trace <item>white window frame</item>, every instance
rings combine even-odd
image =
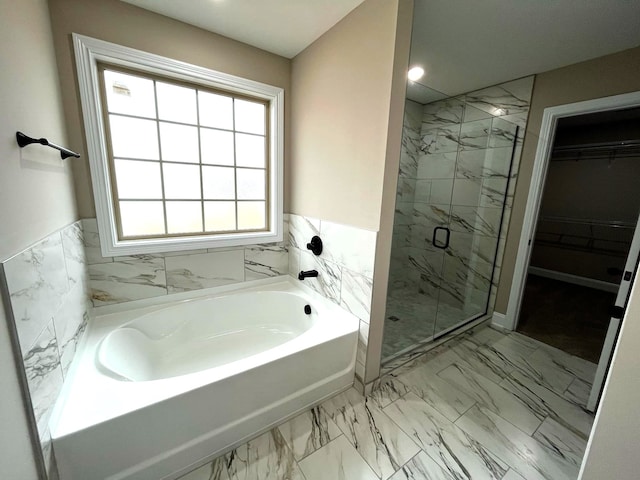
[[[283,241],[284,89],[153,54],[72,33],[84,123],[102,254],[108,256],[143,254],[277,242]],[[269,181],[268,214],[271,220],[267,231],[245,232],[142,239],[119,240],[110,180],[107,140],[101,98],[98,66],[99,62],[115,65],[179,80],[187,81],[239,94],[263,99],[269,102],[268,114],[271,127],[269,133]]]

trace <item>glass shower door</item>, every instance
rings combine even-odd
[[[463,122],[460,133],[455,172],[452,184],[449,223],[450,236],[444,256],[440,291],[433,335],[437,337],[487,312],[504,208],[506,204],[510,170],[518,130],[517,126],[499,117]],[[464,116],[473,118],[484,113],[466,104]]]

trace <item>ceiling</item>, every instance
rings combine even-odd
[[[640,1],[634,0],[415,0],[411,64],[421,64],[427,73],[420,83],[447,96],[463,93],[605,55],[640,45]],[[289,58],[293,58],[360,4],[363,0],[122,0],[129,3],[197,26]],[[421,85],[413,85],[410,90],[425,90]]]
[[[420,82],[447,95],[457,95],[503,82],[598,57],[640,45],[640,2],[635,0],[415,0],[411,56],[411,65],[420,64],[427,72]]]
[[[337,23],[364,0],[170,0],[123,0],[123,1],[251,45],[288,58],[294,57]]]

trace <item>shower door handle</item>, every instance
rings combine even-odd
[[[436,227],[433,231],[432,243],[434,247],[441,249],[445,249],[449,246],[450,240],[450,229],[446,227]],[[443,230],[446,234],[444,244],[438,244],[437,240],[438,232],[439,230]]]

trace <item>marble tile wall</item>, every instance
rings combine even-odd
[[[375,232],[322,220],[289,214],[289,273],[296,278],[301,270],[317,270],[320,275],[316,278],[308,278],[304,280],[305,284],[324,296],[352,313],[360,319],[360,331],[357,354],[356,375],[361,382],[364,377],[365,361],[368,338],[372,293],[374,264],[377,233]],[[323,253],[317,257],[305,247],[314,235],[320,236],[323,241]]]
[[[387,310],[396,318],[418,314],[404,305],[408,291],[420,297],[420,302],[438,314],[428,326],[423,319],[408,330],[439,332],[469,317],[484,312],[489,295],[489,311],[493,306],[502,260],[533,84],[532,76],[466,94],[430,103],[421,108],[420,126],[416,126],[416,111],[414,102],[407,102],[404,121],[402,154],[399,175],[390,272],[390,297]],[[439,226],[448,226],[451,231],[451,243],[447,250],[435,249],[432,243],[433,230]],[[394,345],[393,349],[410,346],[411,342],[402,338],[404,329],[395,326],[384,331]],[[507,194],[504,216],[501,210]],[[512,163],[512,153],[515,139],[515,150]],[[521,127],[516,138],[516,126]],[[419,129],[419,138],[416,143],[416,133]]]
[[[10,318],[14,319],[33,409],[47,469],[55,468],[52,458],[51,441],[48,423],[52,410],[87,324],[91,309],[86,268],[82,222],[77,222],[50,235],[41,241],[2,263],[2,270],[9,300]],[[50,478],[54,478],[55,473],[49,469]]]
[[[84,244],[87,259],[91,297],[94,307],[120,303],[253,280],[287,274],[289,270],[288,237],[288,218],[285,214],[285,242],[254,245],[224,249],[205,249],[161,254],[114,257],[105,257],[101,255],[97,223],[95,219],[82,219],[85,233]]]

